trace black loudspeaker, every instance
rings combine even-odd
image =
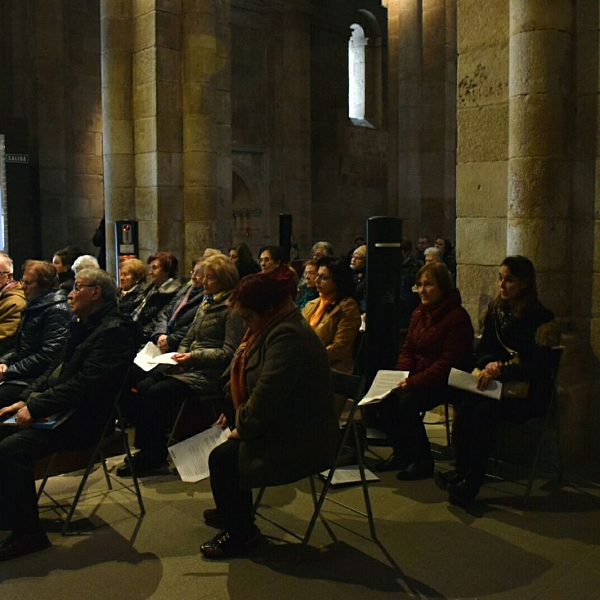
[[[292,214],[279,214],[279,246],[283,249],[284,261],[289,263],[292,244]]]
[[[401,249],[402,235],[402,220],[398,218],[381,216],[369,218],[366,223],[367,239],[367,261],[366,274],[367,296],[365,374],[369,383],[379,369],[393,369],[396,364],[399,352],[401,329],[400,321],[401,295],[401,269],[403,258]]]

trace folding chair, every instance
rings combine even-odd
[[[121,412],[120,401],[122,394],[130,387],[130,371],[128,371],[121,387],[115,398],[112,410],[97,441],[89,453],[89,458],[73,501],[67,505],[60,503],[44,490],[49,478],[60,473],[53,473],[53,466],[61,454],[71,452],[67,450],[57,451],[52,455],[37,493],[38,503],[43,493],[49,498],[54,506],[54,510],[61,509],[66,515],[61,532],[63,536],[67,535],[73,517],[87,481],[97,461],[101,462],[108,489],[113,491],[112,480],[118,482],[120,486],[135,495],[138,502],[140,517],[146,513],[137,476],[133,471],[133,464],[131,451],[123,417]],[[132,467],[132,484],[126,484],[119,478],[113,477],[107,469],[104,451],[107,445],[115,440],[115,436],[119,434],[129,463]]]
[[[319,474],[314,474],[309,476],[314,508],[312,516],[303,538],[296,536],[305,547],[309,541],[325,500],[327,499],[336,504],[368,518],[372,539],[377,542],[375,527],[362,453],[357,451],[358,464],[366,509],[366,513],[339,502],[328,496],[334,475],[345,445],[351,432],[357,449],[361,446],[355,417],[359,402],[362,398],[365,384],[365,378],[354,375],[350,375],[333,370],[331,370],[335,393],[346,397],[353,402],[348,415],[347,423],[339,444],[335,459],[319,495],[316,490],[315,479]],[[255,512],[259,509],[266,487],[262,487],[258,493],[254,505]]]
[[[495,436],[496,450],[503,433],[507,435],[507,428],[516,429],[518,434],[523,435],[524,427],[529,427],[536,421],[540,421],[539,430],[535,439],[533,457],[529,471],[529,476],[524,497],[523,508],[527,506],[531,493],[543,445],[553,418],[557,421],[559,413],[556,409],[557,399],[557,380],[564,347],[556,346],[551,349],[548,367],[550,380],[550,396],[547,410],[543,416],[530,419],[521,423],[510,421],[500,423]],[[562,472],[560,461],[559,428],[556,421],[557,449],[558,454],[557,467],[559,479],[561,478]]]

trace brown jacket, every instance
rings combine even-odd
[[[339,438],[339,429],[334,407],[333,390],[329,365],[324,347],[308,324],[297,311],[278,323],[255,342],[248,352],[245,371],[248,401],[239,408],[236,415],[236,428],[242,439],[239,452],[240,484],[245,488],[279,485],[295,481],[330,467],[334,458]]]
[[[0,294],[0,356],[12,348],[15,335],[18,329],[21,319],[21,311],[26,305],[26,301],[22,287],[18,281],[7,285]]]
[[[356,301],[351,298],[345,298],[333,306],[332,310],[325,313],[315,330],[318,336],[326,347],[332,369],[346,373],[353,373],[354,367],[353,361],[354,345],[361,323],[360,310]],[[301,313],[308,322],[318,306],[321,299],[318,298],[307,303]]]

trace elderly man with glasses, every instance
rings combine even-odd
[[[69,301],[76,320],[71,321],[69,334],[64,350],[54,361],[50,375],[42,381],[37,381],[27,399],[0,410],[0,420],[16,414],[16,427],[0,426],[0,530],[12,532],[0,545],[0,562],[35,552],[48,547],[50,543],[39,521],[33,471],[35,461],[62,449],[86,449],[96,441],[111,415],[115,397],[131,362],[133,351],[133,323],[122,316],[116,305],[116,285],[113,278],[102,269],[83,269],[78,273],[72,290],[69,294]],[[38,429],[35,422],[57,414],[69,416],[54,429]]]

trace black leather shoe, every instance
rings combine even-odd
[[[248,555],[258,544],[262,536],[256,527],[254,533],[245,538],[238,538],[234,537],[228,532],[224,530],[219,532],[215,537],[201,546],[200,551],[206,558],[215,559],[220,559],[233,558]]]
[[[9,536],[0,546],[0,561],[5,561],[40,551],[52,546],[44,531],[41,529],[37,531],[28,533],[20,533],[12,532]]]
[[[403,481],[426,479],[432,476],[434,468],[434,463],[433,459],[427,459],[409,464],[406,468],[401,470],[397,473],[396,478]]]
[[[224,523],[217,509],[213,508],[214,509],[206,509],[203,514],[204,520],[207,525],[220,529],[224,529]]]
[[[455,471],[451,471],[443,472],[435,470],[433,474],[433,478],[436,485],[440,489],[444,491],[448,491],[448,486],[450,485],[454,486],[464,480],[464,476],[460,474]]]
[[[375,471],[379,472],[396,471],[404,469],[410,464],[407,460],[396,457],[396,455],[392,454],[385,460],[380,462],[375,465]]]
[[[465,480],[453,485],[454,484],[448,484],[447,489],[449,496],[449,501],[454,505],[467,509],[471,507],[479,491],[483,479],[467,477]]]
[[[150,460],[140,452],[132,456],[133,468],[135,473],[138,477],[158,475],[163,471],[167,464],[166,460]],[[121,477],[132,477],[132,471],[131,466],[128,461],[116,470],[116,474]]]

